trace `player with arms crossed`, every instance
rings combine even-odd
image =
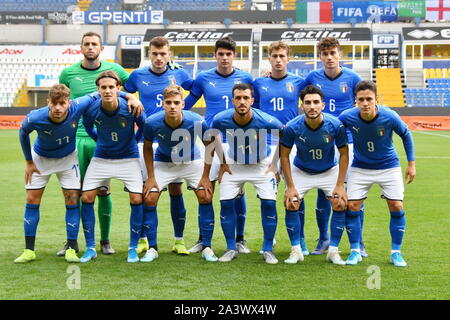
[[[325,108],[323,112],[338,117],[343,111],[354,107],[354,89],[357,83],[362,80],[360,76],[352,70],[348,68],[340,66],[341,55],[340,44],[338,40],[332,37],[322,38],[318,43],[317,47],[323,67],[309,73],[305,80],[307,84],[313,85],[321,89],[324,95]],[[315,249],[311,254],[315,255],[322,254],[328,249],[329,243],[328,228],[331,209],[330,204],[323,191],[319,189],[316,207],[316,219],[320,234],[318,243]],[[350,132],[347,130],[349,153],[349,159],[351,160],[353,156],[353,144]],[[367,256],[363,242],[361,237],[361,252],[364,257]],[[363,222],[364,217],[361,213],[361,225]]]
[[[270,44],[268,51],[271,70],[268,76],[264,76],[256,79],[253,84],[255,92],[255,102],[253,107],[261,110],[277,118],[284,125],[289,121],[298,116],[298,107],[300,91],[306,86],[303,78],[287,72],[287,66],[289,62],[290,53],[290,49],[288,45],[281,41],[277,41]],[[278,141],[277,137],[272,137],[269,141],[271,145],[271,156],[275,156],[279,157]],[[303,255],[309,255],[304,236],[303,224],[302,222],[300,231],[301,235],[300,242]],[[296,212],[302,221],[304,221],[304,205],[302,201],[299,211]],[[294,214],[294,212],[289,213]]]
[[[404,187],[399,159],[393,144],[392,136],[394,131],[401,138],[406,152],[408,164],[405,174],[405,178],[408,184],[412,182],[416,174],[414,151],[414,144],[411,133],[406,125],[395,112],[386,107],[376,105],[377,88],[372,81],[361,81],[355,88],[357,108],[343,112],[339,118],[346,127],[351,130],[354,144],[354,157],[348,177],[347,190],[349,200],[346,221],[348,235],[352,251],[346,264],[356,264],[362,259],[359,250],[359,236],[361,229],[359,217],[362,203],[373,184],[379,184],[382,190],[382,197],[386,199],[391,216],[390,223],[390,230],[392,241],[391,262],[398,267],[403,267],[407,265],[400,252],[406,225],[405,213],[403,207]]]
[[[14,262],[19,263],[24,263],[35,260],[35,238],[40,215],[40,203],[46,186],[52,174],[57,174],[65,199],[66,213],[67,248],[64,255],[67,262],[80,262],[75,251],[78,246],[77,241],[80,218],[79,206],[80,186],[80,177],[77,153],[75,145],[75,137],[78,123],[82,114],[96,98],[92,95],[69,101],[70,90],[64,85],[57,84],[51,87],[48,96],[48,106],[32,112],[25,117],[19,133],[21,146],[26,160],[25,179],[27,194],[26,205],[24,217],[24,225],[26,249]],[[29,134],[35,130],[38,135],[31,151]]]
[[[206,104],[206,110],[205,119],[208,126],[211,127],[214,116],[220,112],[233,107],[232,104],[232,89],[235,84],[240,83],[253,83],[253,77],[248,73],[237,69],[233,67],[233,61],[236,56],[236,42],[230,37],[225,37],[216,41],[214,55],[217,62],[217,67],[200,73],[195,80],[190,91],[190,95],[185,100],[185,110],[189,110],[198,100],[203,94]],[[240,253],[251,253],[248,248],[244,239],[244,233],[246,217],[246,206],[245,197],[242,191],[240,196],[235,199],[235,209],[237,213],[236,232],[237,233],[236,240],[238,244],[238,249]],[[219,165],[213,164],[210,177],[211,181],[218,180]],[[199,240],[189,251],[193,253],[202,251],[201,234]],[[225,151],[228,145],[224,145]]]
[[[252,183],[256,190],[261,203],[261,216],[264,233],[263,252],[263,257],[266,263],[271,264],[279,263],[273,252],[273,241],[277,225],[276,197],[277,191],[277,182],[274,172],[268,169],[272,162],[270,155],[270,148],[267,144],[267,133],[278,135],[282,127],[281,121],[257,109],[251,109],[254,101],[252,84],[241,83],[234,86],[232,90],[232,102],[235,108],[221,112],[214,117],[212,128],[218,129],[222,135],[226,135],[229,147],[225,154],[221,157],[222,161],[219,174],[220,201],[221,207],[220,215],[222,228],[227,244],[227,250],[219,261],[228,262],[238,257],[238,253],[236,241],[236,213],[234,209],[234,200],[239,194],[246,182]]]
[[[284,130],[280,145],[281,163],[287,187],[285,194],[286,226],[292,247],[289,258],[285,260],[285,263],[293,264],[304,259],[300,245],[300,219],[295,210],[308,191],[317,188],[323,190],[332,205],[333,211],[331,222],[331,242],[326,260],[342,265],[346,263],[339,257],[338,248],[345,225],[345,212],[347,201],[344,183],[349,161],[346,130],[343,125],[336,117],[322,112],[325,106],[322,91],[316,87],[309,85],[300,94],[304,114],[288,122]],[[297,150],[292,169],[289,159],[291,148],[295,145]],[[338,166],[335,156],[335,148],[337,148],[340,156]]]
[[[148,52],[151,62],[151,66],[144,66],[133,71],[125,85],[125,89],[129,92],[139,92],[139,96],[144,106],[146,118],[162,110],[163,92],[168,85],[175,84],[181,85],[185,90],[189,90],[192,84],[193,80],[185,70],[181,68],[170,68],[169,64],[171,56],[169,42],[166,38],[158,36],[151,39]],[[185,246],[183,238],[186,218],[186,211],[182,195],[182,182],[175,182],[168,185],[170,200],[170,208],[174,231],[175,242],[172,251],[178,254],[185,255],[190,253]],[[148,242],[143,229],[138,247],[139,254],[149,249]],[[144,173],[144,179],[146,179],[146,169],[142,151],[143,145],[143,140],[139,144],[141,166]],[[154,148],[156,149],[157,145],[156,142]]]
[[[203,140],[203,135],[208,128],[200,115],[189,111],[182,111],[184,105],[182,87],[175,85],[171,85],[164,89],[163,98],[163,105],[164,111],[155,114],[147,118],[144,131],[144,157],[146,165],[148,178],[144,186],[144,227],[149,243],[150,248],[141,259],[142,262],[150,262],[158,258],[157,235],[158,218],[157,213],[157,204],[161,193],[170,183],[182,179],[187,181],[189,187],[195,191],[199,204],[200,227],[203,238],[203,244],[202,257],[209,261],[218,261],[211,248],[211,240],[214,228],[214,212],[212,204],[212,187],[209,177],[212,159],[211,151],[205,157],[205,164],[201,158],[200,151],[196,144],[197,137]],[[155,139],[159,143],[154,156],[152,143]],[[204,142],[206,146],[211,142]]]
[[[138,118],[129,114],[126,99],[118,97],[118,91],[122,81],[114,71],[104,71],[99,76],[96,81],[102,99],[94,104],[86,111],[83,121],[87,132],[97,143],[94,156],[89,164],[83,184],[82,203],[81,215],[86,243],[86,250],[79,262],[87,262],[97,257],[95,246],[95,223],[94,202],[98,192],[98,188],[109,184],[111,178],[115,178],[123,182],[129,194],[131,210],[130,223],[130,242],[128,250],[128,262],[135,262],[139,261],[136,249],[139,238],[143,218],[142,207],[142,192],[143,188],[141,171],[139,161],[139,154],[136,140],[140,138],[144,125],[144,119],[141,114]],[[135,136],[135,123],[140,128]],[[94,123],[97,129],[94,130]]]
[[[83,54],[83,60],[63,69],[59,78],[59,82],[70,88],[70,98],[74,99],[96,91],[97,91],[95,80],[103,71],[112,70],[118,74],[123,84],[128,80],[129,74],[120,65],[103,60],[100,60],[100,55],[104,48],[102,44],[102,39],[100,35],[94,32],[88,32],[83,35],[81,41],[81,50]],[[103,188],[98,191],[98,215],[101,237],[101,252],[104,254],[114,254],[115,252],[111,246],[109,237],[111,228],[112,210],[112,203],[108,185]],[[83,182],[87,168],[95,150],[95,142],[88,136],[80,120],[78,126],[76,146],[77,146],[81,177],[81,181]],[[142,104],[133,95],[129,94],[127,98],[134,108],[133,112],[138,115],[142,110]],[[56,255],[63,256],[67,247],[67,243]]]

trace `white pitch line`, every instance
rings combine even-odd
[[[415,156],[416,159],[450,159],[450,156]],[[400,158],[406,158],[406,156],[400,156]]]
[[[450,138],[450,135],[446,135],[434,133],[421,131],[411,131],[414,133],[419,133],[428,135],[437,136],[441,137]]]

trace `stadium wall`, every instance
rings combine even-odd
[[[88,31],[94,31],[100,34],[104,34],[103,25],[97,25],[93,24],[85,25],[62,25],[54,24],[45,26],[45,39],[47,44],[75,44],[79,43],[81,36]],[[41,25],[31,24],[20,25],[14,24],[0,24],[0,44],[16,43],[25,44],[31,44],[42,43],[43,35],[43,28]],[[108,44],[115,44],[120,35],[125,34],[144,35],[147,29],[161,29],[163,26],[159,24],[135,24],[131,25],[115,24],[110,24],[106,26],[106,40]],[[403,27],[416,27],[415,23],[379,23],[373,24],[361,23],[355,25],[355,28],[362,27],[370,28],[372,33],[376,32],[401,33]],[[276,24],[264,23],[259,24],[249,23],[233,23],[229,26],[234,29],[247,28],[252,28],[254,32],[260,32],[264,28],[278,28],[283,29],[287,28],[287,24],[283,23]],[[187,29],[222,28],[225,26],[220,23],[200,24],[176,23],[169,25],[170,29]],[[340,28],[351,28],[351,24],[292,24],[291,29],[306,28],[325,28],[329,27]],[[450,27],[450,23],[421,23],[419,27]]]

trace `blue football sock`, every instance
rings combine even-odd
[[[319,231],[320,235],[320,240],[329,240],[328,233],[329,220],[331,212],[331,205],[324,192],[320,189],[318,189],[318,195],[316,205],[316,218]]]
[[[186,219],[186,211],[184,203],[183,196],[182,195],[174,196],[170,195],[170,208],[171,216],[173,224],[174,232],[174,236],[179,238],[183,237]]]
[[[24,220],[24,230],[25,236],[36,236],[37,227],[40,219],[40,205],[30,204],[27,203],[25,207]]]
[[[360,216],[360,211],[353,211],[347,210],[346,212],[345,223],[349,240],[351,249],[360,249],[360,234],[361,232],[360,221],[359,214]]]
[[[245,195],[243,195],[236,198],[235,197],[234,204],[236,212],[236,233],[237,237],[244,237],[245,224],[246,220],[246,202]]]
[[[263,251],[273,251],[273,241],[275,234],[277,225],[277,221],[276,200],[269,200],[261,199],[261,209],[262,225],[264,233]]]
[[[362,246],[363,242],[363,233],[364,217],[364,212],[365,214],[364,209],[365,209],[364,207],[364,203],[362,203],[360,211],[361,211],[360,214],[360,218],[361,232],[360,243]]]
[[[305,218],[305,203],[304,199],[303,199],[300,204],[298,212],[299,217],[300,221],[300,238],[305,238],[304,232]]]
[[[346,215],[345,211],[337,211],[333,210],[330,227],[330,246],[338,247],[341,240],[345,225]]]
[[[147,237],[148,241],[150,247],[154,247],[157,246],[157,236],[158,220],[157,207],[155,206],[149,206],[143,205],[143,228]]]
[[[404,210],[399,211],[401,212],[396,212],[390,211],[391,216],[390,223],[390,231],[392,242],[392,250],[401,250],[402,242],[406,226],[406,219],[405,215]]]
[[[87,249],[88,248],[95,248],[95,220],[94,203],[86,203],[82,203],[81,217],[86,244]]]
[[[200,219],[200,225],[203,245],[209,247],[211,246],[211,240],[213,235],[214,229],[214,209],[212,203],[208,203],[210,204],[199,204],[199,210],[198,208]]]
[[[229,200],[221,200],[220,202],[221,204],[220,217],[222,229],[227,243],[227,250],[237,250],[235,237],[236,223],[236,212],[234,208],[234,199]]]
[[[300,222],[299,211],[293,211],[285,210],[286,215],[285,216],[285,222],[290,241],[292,246],[299,245],[300,243]]]
[[[143,225],[143,207],[142,203],[137,205],[131,204],[130,205],[131,209],[130,220],[130,241],[129,248],[137,248],[138,243]]]
[[[66,205],[66,227],[67,239],[70,240],[77,240],[78,236],[80,221],[80,213],[79,206],[78,204],[76,205]]]

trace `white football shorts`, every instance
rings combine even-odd
[[[204,164],[202,159],[197,159],[199,160],[194,160],[189,163],[176,164],[171,162],[166,162],[154,161],[154,175],[160,191],[164,190],[170,183],[179,183],[185,181],[190,188],[196,189],[200,181],[203,171]]]
[[[277,184],[275,176],[273,172],[266,172],[271,161],[270,157],[269,157],[256,164],[251,164],[247,165],[243,164],[231,164],[232,160],[227,158],[227,162],[232,173],[231,175],[227,172],[223,174],[222,181],[219,186],[220,190],[220,200],[228,200],[236,198],[240,194],[243,187],[246,182],[253,184],[260,199],[271,200],[276,200],[277,190]]]
[[[370,169],[365,169],[352,167],[349,172],[347,186],[348,200],[361,200],[366,199],[370,189],[373,184],[378,184],[381,188],[383,197],[389,200],[398,200],[402,201],[404,197],[404,187],[402,173],[400,167],[376,170]]]
[[[141,170],[139,160],[138,158],[116,159],[108,159],[93,157],[88,167],[83,183],[83,191],[88,191],[96,189],[100,187],[108,187],[111,179],[114,178],[122,181],[129,192],[134,193],[143,193],[143,183]]]
[[[324,172],[316,174],[311,174],[304,171],[293,165],[292,165],[291,169],[293,181],[299,195],[303,199],[307,192],[315,188],[320,189],[324,192],[327,197],[331,197],[336,184],[338,178],[339,170],[338,166],[335,166]]]
[[[32,150],[32,158],[35,165],[40,172],[40,174],[34,172],[32,175],[31,183],[24,186],[27,190],[40,189],[44,188],[47,184],[52,174],[56,174],[60,184],[63,189],[74,190],[78,190],[81,188],[80,183],[80,175],[77,151],[75,151],[63,158],[51,158],[40,156]]]

